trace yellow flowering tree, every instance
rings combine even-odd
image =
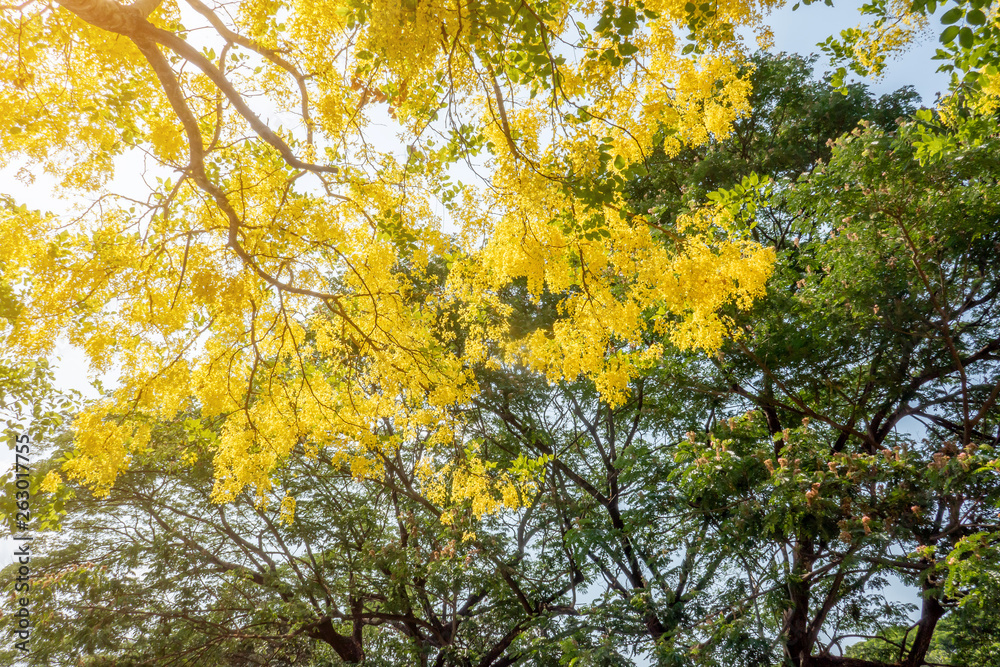
[[[623,184],[645,172],[646,158],[659,146],[669,153],[725,134],[746,105],[748,84],[738,71],[747,28],[767,40],[762,20],[771,0],[696,4],[670,0],[640,2],[451,0],[245,1],[236,4],[142,0],[127,5],[111,0],[30,1],[0,9],[0,152],[5,167],[27,181],[46,173],[66,201],[59,212],[31,212],[14,204],[0,210],[4,247],[3,280],[17,300],[2,331],[7,349],[20,356],[50,354],[61,336],[85,350],[95,372],[117,372],[117,388],[78,418],[76,455],[63,472],[105,492],[135,453],[149,446],[150,423],[193,407],[225,422],[215,446],[216,500],[228,500],[248,486],[267,491],[272,473],[298,444],[331,451],[360,476],[378,474],[381,458],[419,431],[440,445],[457,441],[448,409],[478,391],[470,370],[475,364],[525,363],[553,380],[592,377],[609,403],[623,401],[629,379],[657,358],[662,344],[713,351],[728,333],[722,307],[747,305],[762,292],[774,255],[745,237],[735,200],[692,211],[669,229],[627,204]],[[560,318],[544,331],[511,331],[501,293],[514,285],[535,301],[554,298]],[[438,480],[483,478],[489,466],[460,442],[464,462],[445,467]],[[458,496],[483,486],[497,504],[524,475],[511,470],[492,485],[465,483]],[[122,175],[142,177],[146,187],[119,192]]]

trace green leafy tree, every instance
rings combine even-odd
[[[694,362],[684,369],[690,390],[715,398],[715,416],[700,433],[693,431],[679,458],[687,465],[679,478],[689,504],[701,508],[725,540],[715,546],[730,549],[752,591],[742,625],[736,615],[718,623],[743,633],[756,624],[757,634],[781,645],[787,663],[797,665],[918,665],[926,663],[939,620],[962,602],[968,591],[946,586],[951,560],[979,535],[996,535],[998,491],[996,471],[999,316],[997,165],[992,144],[955,141],[955,129],[926,115],[916,123],[903,123],[897,133],[868,121],[832,144],[828,162],[787,171],[804,175],[774,179],[769,206],[758,206],[751,198],[764,180],[746,176],[715,195],[756,225],[755,233],[774,244],[780,256],[767,298],[739,321],[743,333],[711,363]],[[887,643],[905,614],[880,594],[892,576],[912,587],[921,604],[907,645],[895,655],[843,656],[843,641],[883,632]],[[928,153],[926,137],[952,136]]]

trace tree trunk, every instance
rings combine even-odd
[[[810,584],[805,578],[811,571],[815,557],[813,543],[809,540],[801,540],[794,546],[793,561],[788,583],[788,607],[783,614],[786,639],[786,652],[795,667],[808,667],[813,643],[810,637],[809,627],[810,595]]]
[[[351,637],[340,634],[335,630],[331,621],[327,619],[313,628],[310,632],[310,636],[326,643],[334,650],[341,659],[348,663],[355,664],[363,661],[364,655],[358,631]],[[360,624],[357,624],[356,630],[360,630]]]
[[[923,664],[938,620],[942,617],[945,611],[937,597],[930,596],[923,599],[921,615],[913,645],[904,664],[907,667],[917,667]],[[929,584],[925,582],[924,587],[924,593],[927,594],[931,588]]]

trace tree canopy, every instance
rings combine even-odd
[[[3,269],[5,350],[18,360],[50,354],[60,336],[85,350],[95,372],[117,372],[117,389],[77,418],[77,453],[64,472],[104,493],[148,441],[152,423],[196,406],[205,415],[226,417],[215,451],[216,499],[227,500],[249,485],[263,493],[298,441],[333,449],[363,475],[404,439],[430,429],[443,447],[455,445],[455,406],[477,395],[476,365],[521,362],[555,382],[589,377],[612,405],[628,400],[629,383],[669,348],[715,352],[735,330],[727,310],[748,308],[762,294],[775,258],[724,201],[702,202],[664,224],[629,198],[629,184],[649,172],[650,160],[730,136],[735,118],[749,109],[748,39],[768,42],[765,14],[777,3],[420,2],[239,3],[67,0],[4,6],[0,19],[3,54],[0,94],[2,160],[25,179],[51,174],[68,203],[63,211],[34,211],[5,198],[0,218],[8,242]],[[873,26],[830,42],[827,50],[867,72],[910,39],[939,8],[933,3],[875,3]],[[978,76],[981,105],[990,105],[992,31],[980,1],[944,13],[943,56],[969,81]],[[547,329],[519,330],[501,292],[523,288],[539,309],[550,299],[559,316]],[[147,188],[122,193],[110,184],[121,169],[140,171]],[[376,433],[385,420],[394,424],[392,438]]]
[[[757,54],[732,72],[747,84],[747,112],[730,119],[727,133],[684,145],[657,143],[637,169],[609,186],[624,212],[643,211],[640,227],[676,261],[695,237],[720,258],[730,242],[742,244],[741,262],[767,252],[769,281],[752,300],[722,300],[710,311],[727,332],[707,353],[674,337],[684,323],[657,299],[638,311],[633,339],[611,335],[600,347],[578,333],[587,320],[571,299],[596,299],[603,319],[622,315],[587,291],[594,275],[622,305],[638,283],[608,271],[593,275],[580,254],[578,284],[567,286],[511,271],[495,283],[467,283],[492,260],[457,241],[420,264],[418,238],[391,269],[405,287],[396,302],[430,321],[434,347],[416,351],[344,334],[353,346],[333,355],[319,341],[334,323],[350,332],[334,312],[303,319],[294,364],[275,350],[247,377],[234,365],[231,383],[248,383],[243,406],[223,411],[195,399],[147,416],[148,446],[131,445],[129,462],[103,496],[90,495],[85,474],[62,486],[47,476],[40,498],[61,506],[63,531],[46,534],[36,659],[42,664],[117,664],[628,665],[866,666],[995,665],[1000,482],[996,450],[1000,442],[1000,300],[997,119],[974,98],[919,111],[911,89],[875,98],[863,86],[813,80],[808,59]],[[286,457],[269,459],[268,484],[219,490],[236,465],[256,465],[275,452],[254,440],[241,459],[223,444],[242,415],[256,415],[266,436],[277,387],[286,393],[288,415],[312,420],[295,388],[318,393],[318,378],[396,411],[357,429],[357,444],[333,430],[334,446],[308,429],[290,434]],[[120,429],[142,411],[88,413],[55,445],[45,470],[68,470],[89,452],[78,443],[108,444],[88,429]],[[437,400],[426,380],[451,358],[467,379],[466,393]],[[412,392],[377,382],[378,354],[419,377]],[[551,341],[601,360],[598,367],[543,355]],[[610,225],[592,246],[612,254],[626,232]],[[566,178],[561,196],[586,196],[571,188],[599,180]],[[636,267],[654,260],[634,246]],[[618,394],[607,382],[610,371],[621,374]],[[897,599],[902,587],[917,604]],[[461,288],[480,285],[483,298]]]
[[[746,108],[748,83],[739,71],[740,27],[758,28],[767,3],[681,4],[367,2],[217,4],[69,0],[4,7],[0,28],[5,49],[0,88],[3,160],[27,178],[49,172],[76,205],[67,213],[33,212],[11,202],[2,213],[5,236],[16,237],[5,258],[5,278],[20,306],[4,331],[8,347],[17,355],[49,354],[60,335],[84,349],[96,371],[118,371],[120,388],[78,418],[77,455],[66,472],[105,492],[133,455],[149,444],[150,423],[196,404],[203,414],[227,417],[216,450],[217,499],[231,498],[248,484],[262,491],[299,440],[334,449],[362,474],[403,439],[429,427],[442,443],[454,440],[447,409],[477,393],[471,366],[521,358],[554,380],[593,377],[609,400],[622,401],[628,380],[659,351],[641,343],[648,330],[684,348],[716,349],[729,327],[717,311],[729,302],[745,306],[762,293],[774,256],[710,206],[663,231],[627,204],[623,186],[657,146],[672,152],[728,133],[733,119]],[[540,305],[543,293],[556,294],[561,317],[550,331],[511,336],[498,291],[520,282]],[[149,191],[112,194],[107,186],[121,165],[141,163]],[[453,320],[467,325],[460,356],[450,345]],[[393,422],[398,438],[375,435],[382,420]],[[434,268],[442,261],[451,267],[444,282]]]

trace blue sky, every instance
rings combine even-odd
[[[791,4],[771,15],[767,22],[772,25],[775,41],[774,50],[806,54],[812,53],[821,54],[816,64],[817,74],[835,69],[817,45],[832,34],[838,34],[841,30],[858,25],[864,19],[856,10],[864,3],[857,0],[849,0],[830,7],[818,2],[792,11]],[[929,34],[905,53],[889,63],[884,78],[877,81],[863,80],[873,92],[880,94],[895,90],[905,85],[912,85],[921,96],[923,105],[930,106],[934,103],[936,93],[946,90],[948,81],[947,75],[936,72],[939,62],[932,60],[937,46],[938,17],[932,17]]]

